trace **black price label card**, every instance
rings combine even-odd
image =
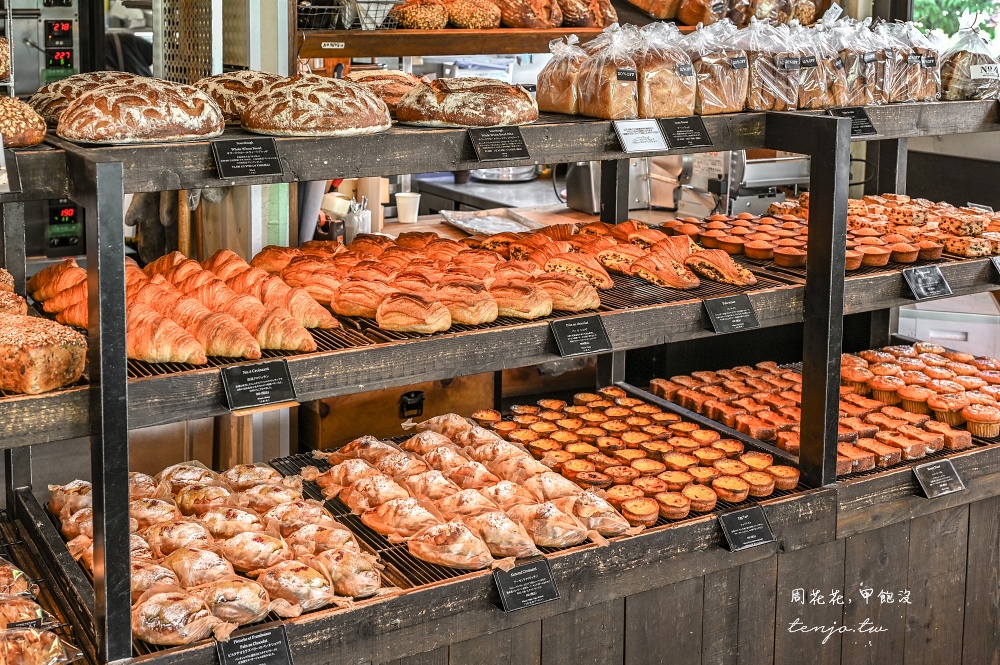
[[[276,143],[273,138],[255,138],[212,141],[212,149],[220,179],[230,179],[244,177],[283,175],[283,168],[279,158]]]
[[[732,69],[746,69],[748,66],[748,58],[745,56],[738,56],[729,60],[729,63]]]
[[[284,625],[277,625],[261,630],[254,630],[250,632],[232,634],[227,642],[216,642],[220,665],[292,665],[292,658]]]
[[[718,333],[729,333],[758,328],[760,324],[752,303],[746,293],[737,295],[703,300],[711,323],[711,329]]]
[[[228,408],[233,411],[295,401],[296,397],[286,359],[280,359],[267,362],[223,368],[220,370]]]
[[[637,153],[655,151],[666,151],[668,147],[658,124],[656,120],[648,119],[638,119],[634,120],[619,120],[613,121],[613,127],[618,137],[623,151],[627,153]]]
[[[16,622],[11,622],[7,623],[7,628],[10,629],[21,628],[32,629],[41,629],[43,623],[41,618],[36,618],[34,619]]]
[[[966,488],[957,471],[949,458],[919,465],[912,469],[926,498],[933,498],[965,490]]]
[[[750,507],[719,514],[718,519],[730,551],[735,552],[774,542],[775,538],[765,514],[761,506],[755,505]]]
[[[477,128],[469,128],[468,133],[479,161],[494,161],[518,159],[529,159],[530,155],[519,126],[503,126],[501,127]]]
[[[511,612],[555,600],[560,598],[547,561],[543,557],[515,566],[508,571],[494,569],[493,574],[504,612]]]
[[[714,147],[714,144],[702,118],[698,116],[690,116],[692,117],[666,118],[659,120],[660,128],[667,142],[668,146],[672,149]]]
[[[920,300],[949,296],[953,294],[951,289],[938,266],[932,265],[906,269],[901,272],[914,300]]]
[[[556,340],[560,355],[564,357],[610,352],[613,348],[604,325],[602,318],[598,315],[591,315],[582,317],[554,320],[550,322],[550,328]]]
[[[637,72],[635,69],[627,68],[617,69],[616,76],[617,80],[623,82],[637,82]]]
[[[830,114],[839,117],[849,118],[852,122],[851,129],[851,137],[877,135],[878,133],[864,107],[844,107],[846,108],[830,109]]]

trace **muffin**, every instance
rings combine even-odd
[[[795,268],[801,267],[806,264],[807,252],[801,249],[794,247],[776,247],[773,251],[773,260],[775,264],[782,267]]]
[[[928,366],[945,367],[950,360],[935,352],[921,352],[917,357]]]
[[[898,377],[902,379],[906,385],[913,385],[924,386],[932,379],[920,371],[909,371],[903,370]]]
[[[897,263],[911,263],[917,260],[919,253],[919,248],[911,244],[901,242],[891,245],[889,248],[891,252],[890,261]]]
[[[916,371],[921,372],[928,366],[917,358],[898,358],[897,363],[900,367],[902,371]]]
[[[901,399],[898,394],[898,390],[906,386],[905,381],[897,376],[875,376],[870,380],[868,384],[871,389],[873,398],[882,402],[888,405],[895,405],[900,403]]]
[[[976,357],[971,362],[975,367],[981,371],[1000,371],[1000,361],[994,358],[983,356],[985,357]]]
[[[963,410],[970,405],[969,400],[962,394],[939,394],[931,397],[927,400],[927,404],[934,413],[936,419],[953,427],[963,424],[965,421],[963,414]]]
[[[897,358],[916,358],[918,354],[911,345],[892,345],[881,348],[881,350],[891,354]]]
[[[862,264],[863,255],[861,252],[851,249],[845,250],[845,271],[852,271],[860,268]]]
[[[875,375],[867,369],[858,367],[847,367],[841,369],[841,379],[843,384],[853,389],[856,394],[862,395],[866,395],[870,393],[870,389],[868,383]]]
[[[738,255],[744,253],[745,243],[741,237],[730,235],[717,238],[717,248],[722,250],[731,255]]]
[[[655,497],[655,495],[660,493],[670,491],[667,483],[660,478],[648,476],[641,476],[632,482],[632,485],[642,490],[647,497]]]
[[[960,394],[965,392],[965,389],[959,384],[953,381],[947,380],[931,380],[925,386],[930,389],[939,394]]]
[[[944,248],[943,244],[928,240],[924,240],[916,243],[918,250],[918,258],[921,260],[937,260],[941,258]]]
[[[623,501],[620,509],[623,517],[633,526],[642,526],[649,527],[655,525],[659,514],[660,506],[656,500],[645,496],[634,498]]]
[[[929,342],[917,342],[912,345],[917,354],[928,353],[940,354],[946,351],[945,347]]]
[[[857,353],[858,356],[869,362],[869,364],[884,363],[892,363],[896,362],[896,356],[886,351],[874,349],[869,349]]]
[[[901,407],[907,411],[919,414],[930,414],[931,410],[927,403],[929,398],[937,395],[934,391],[919,385],[908,385],[897,390],[901,403]]]
[[[1000,436],[1000,407],[980,404],[970,404],[962,409],[962,416],[967,422],[967,430],[974,436],[986,438],[994,438]]]
[[[867,368],[869,363],[859,356],[850,354],[842,354],[841,363],[842,368],[847,367],[854,367]]]
[[[956,383],[962,386],[967,391],[974,391],[988,385],[987,381],[977,376],[957,376],[952,380]]]
[[[981,404],[982,405],[997,406],[997,400],[992,396],[986,393],[975,390],[970,390],[963,394],[969,401],[971,405]]]
[[[944,367],[960,376],[976,376],[980,370],[974,366],[966,362],[951,361]]]
[[[956,377],[956,373],[946,367],[931,366],[924,368],[923,373],[932,380],[951,380]]]
[[[879,267],[888,265],[891,254],[890,250],[877,246],[859,246],[857,250],[862,254],[862,264],[868,266]]]
[[[981,370],[978,375],[978,377],[984,380],[988,385],[1000,385],[1000,371],[996,370]]]
[[[953,362],[966,363],[970,363],[975,359],[974,355],[964,352],[947,350],[940,354],[948,360]]]

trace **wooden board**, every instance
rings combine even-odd
[[[756,665],[772,663],[774,659],[777,581],[777,556],[745,564],[740,569],[738,645],[738,665]]]
[[[493,665],[537,665],[541,659],[541,622],[533,622],[505,630],[495,632],[451,645],[449,665],[464,665],[477,662],[485,658]]]
[[[997,638],[997,632],[1000,625],[1000,599],[997,594],[1000,587],[1000,496],[969,505],[969,524],[965,610],[965,623],[963,632],[962,665],[990,664],[995,665],[1000,662],[1000,642]]]
[[[699,577],[632,595],[625,602],[624,665],[700,665],[702,645],[702,620],[706,610],[703,606],[702,599],[705,592],[705,577]]]
[[[701,633],[702,637],[702,664],[707,665],[736,665],[738,661],[740,612],[741,570],[735,567],[705,576],[704,581],[703,612]]]
[[[623,598],[614,600],[548,618],[542,621],[542,665],[618,665],[623,660],[623,643],[622,639],[625,623],[625,602]]]
[[[778,556],[774,665],[830,665],[841,662],[842,635],[836,632],[830,633],[828,637],[821,630],[843,625],[844,613],[843,606],[826,603],[832,591],[844,591],[844,572],[845,550],[844,541],[833,541]],[[814,591],[822,596],[813,602]]]
[[[382,665],[449,665],[449,652],[448,647],[440,647],[440,648],[427,652],[388,661]]]

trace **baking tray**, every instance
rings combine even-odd
[[[481,234],[492,235],[504,232],[529,232],[544,228],[544,225],[534,221],[508,208],[498,208],[489,210],[473,211],[440,211],[446,223],[459,229],[471,235]]]

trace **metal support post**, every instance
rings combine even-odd
[[[0,205],[0,225],[2,229],[0,236],[0,258],[3,262],[3,267],[14,277],[14,289],[16,293],[24,293],[26,278],[26,263],[24,211],[24,202],[13,202]]]
[[[616,351],[610,353],[602,354],[597,356],[597,387],[599,388],[616,384],[625,381],[625,375],[626,351]]]
[[[802,418],[800,450],[800,466],[804,484],[819,487],[835,481],[839,422],[838,413],[843,330],[847,203],[850,174],[850,120],[821,116],[769,113],[766,119],[766,147],[810,155],[810,216],[804,320]]]
[[[891,343],[892,327],[893,322],[892,309],[883,309],[870,312],[870,348],[876,348],[889,345]]]
[[[30,487],[32,483],[31,446],[10,449],[4,450],[4,472],[6,495],[6,505],[8,513],[11,518],[19,517],[18,513],[18,503],[16,499],[16,490]]]
[[[866,181],[864,189],[865,194],[874,195],[889,193],[905,194],[906,188],[907,150],[907,139],[893,139],[891,140],[873,141],[866,143]]]
[[[609,160],[601,162],[601,179],[600,220],[605,223],[616,224],[624,222],[628,219],[629,203],[629,172],[630,162],[627,158],[622,160]]]
[[[123,230],[124,209],[123,165],[119,162],[97,162],[72,151],[67,156],[70,172],[74,174],[73,198],[86,209],[86,245],[88,266],[91,451],[93,503],[95,618],[99,661],[112,662],[131,657],[129,519],[128,508],[129,494],[128,481],[129,461],[128,438],[124,255]]]

